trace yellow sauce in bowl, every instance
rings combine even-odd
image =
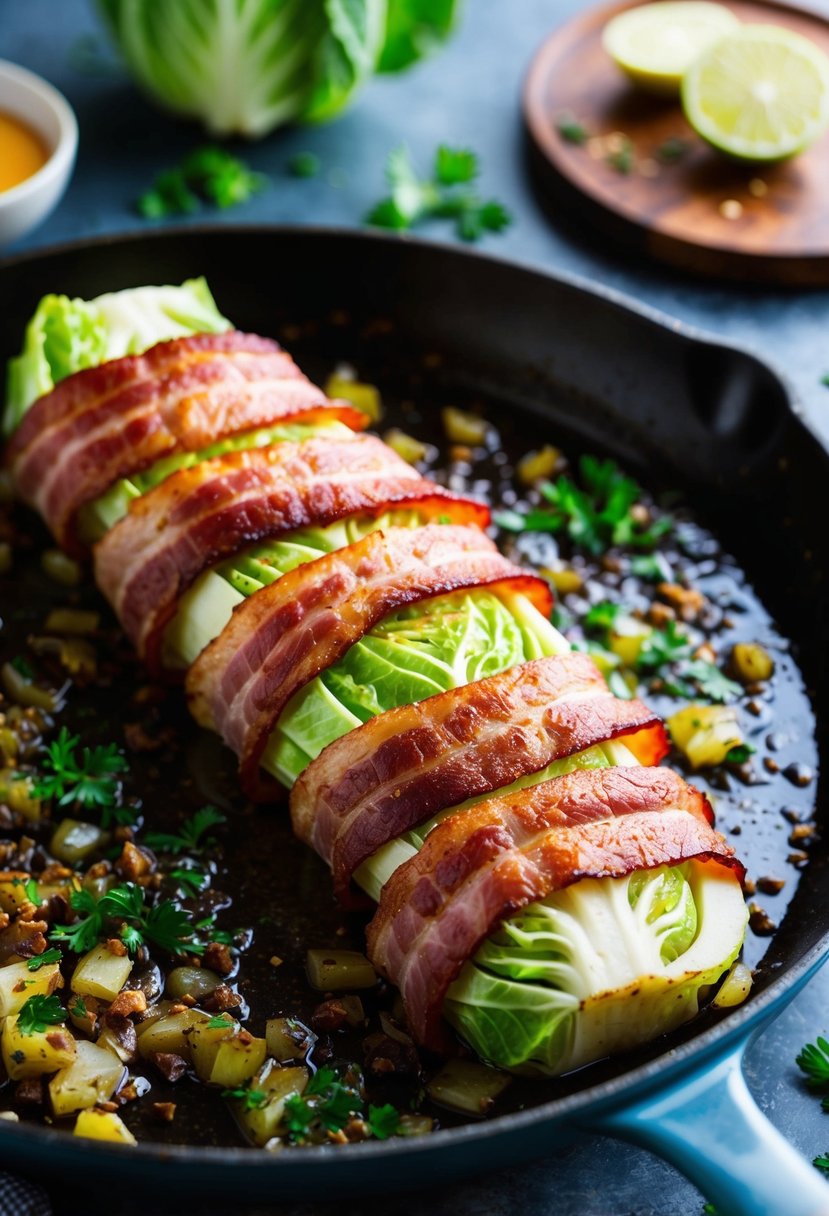
[[[18,118],[8,113],[0,112],[0,192],[11,189],[35,174],[47,161],[49,154],[43,141],[35,131]]]

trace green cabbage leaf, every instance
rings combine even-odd
[[[284,710],[266,748],[262,765],[289,787],[306,767],[330,742],[379,713],[493,675],[540,655],[566,652],[570,645],[522,595],[498,595],[483,588],[434,598],[389,615],[347,651],[344,657],[297,693]]]
[[[79,517],[80,532],[86,543],[91,544],[98,540],[128,513],[130,502],[154,488],[175,472],[230,452],[265,447],[281,442],[300,442],[321,435],[334,437],[339,434],[350,435],[350,430],[342,422],[334,422],[313,424],[285,423],[232,435],[194,452],[179,452],[163,458],[144,470],[114,483],[105,494],[82,508]]]
[[[677,867],[661,867],[616,879],[584,879],[513,916],[486,940],[449,989],[443,1014],[483,1059],[502,1067],[526,1073],[559,1074],[650,1040],[675,1028],[697,1012],[701,988],[716,982],[738,956],[748,916],[739,884],[731,873],[714,863],[689,862]]]
[[[434,50],[449,37],[454,28],[460,6],[458,0],[388,0],[385,38],[377,67],[380,72],[394,72],[404,69]]]
[[[6,406],[2,428],[7,436],[12,433],[31,404],[70,374],[128,354],[140,353],[158,342],[201,332],[220,332],[231,328],[230,323],[220,314],[204,278],[189,280],[179,286],[141,287],[103,295],[88,301],[50,294],[42,298],[27,328],[22,353],[8,362]]]

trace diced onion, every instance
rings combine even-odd
[[[356,951],[340,950],[310,949],[307,953],[306,967],[309,981],[314,988],[320,991],[334,991],[352,989],[363,989],[374,987],[377,981],[376,973],[365,955]]]

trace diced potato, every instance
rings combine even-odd
[[[374,987],[377,981],[376,973],[367,958],[360,952],[344,950],[309,949],[307,953],[306,969],[309,981],[313,987],[321,991],[333,991]]]
[[[66,818],[59,825],[53,834],[50,845],[50,851],[58,860],[72,866],[84,860],[96,851],[101,849],[109,842],[109,835],[95,824]]]
[[[242,1130],[255,1145],[263,1146],[280,1133],[286,1101],[289,1097],[302,1094],[308,1084],[309,1074],[305,1067],[281,1067],[269,1062],[251,1079],[249,1091],[267,1094],[266,1100],[258,1105],[248,1104],[243,1100],[236,1100],[231,1103],[235,1116]]]
[[[0,910],[14,916],[23,904],[31,902],[27,889],[27,885],[31,877],[30,873],[22,871],[0,871]]]
[[[687,757],[693,768],[710,767],[722,763],[731,749],[744,741],[735,708],[721,705],[691,705],[677,712],[668,719],[667,724],[674,744]]]
[[[25,960],[0,968],[0,1017],[18,1013],[23,1004],[33,995],[50,995],[60,983],[60,972],[58,963],[44,964],[34,971],[29,969]]]
[[[7,1016],[3,1026],[2,1037],[2,1055],[9,1077],[13,1080],[19,1080],[55,1072],[70,1065],[76,1056],[77,1043],[70,1032],[60,1025],[52,1025],[41,1031],[23,1033],[18,1027],[18,1014]]]
[[[0,801],[10,808],[14,812],[20,814],[29,822],[38,822],[41,817],[42,807],[41,800],[34,795],[33,791],[34,787],[33,782],[28,776],[23,776],[15,769],[7,768],[0,771]]]
[[[428,446],[399,428],[395,427],[388,430],[383,437],[385,442],[404,460],[413,465],[426,458],[428,450]]]
[[[735,675],[740,681],[747,684],[766,681],[772,676],[774,669],[774,662],[767,650],[758,643],[736,643],[733,648],[731,657]]]
[[[50,611],[44,626],[47,632],[60,633],[75,635],[87,635],[96,631],[100,623],[100,613],[95,611],[67,608],[58,608]]]
[[[245,1083],[264,1064],[267,1048],[265,1039],[238,1033],[238,1024],[234,1023],[227,1028],[213,1027],[204,1022],[194,1027],[191,1040],[192,1058],[197,1074],[204,1082],[219,1085],[225,1088],[235,1088]]]
[[[644,642],[653,631],[649,625],[632,617],[618,618],[609,636],[608,641],[609,650],[620,658],[623,665],[627,667],[634,667]]]
[[[209,1020],[209,1016],[202,1011],[186,1008],[177,1013],[169,1014],[156,1020],[145,1021],[136,1026],[138,1041],[138,1052],[144,1059],[157,1052],[178,1054],[188,1061],[192,1061],[191,1044],[191,1037],[194,1027]]]
[[[576,570],[566,567],[556,569],[545,567],[540,572],[552,585],[559,596],[578,593],[583,588],[583,578]]]
[[[561,457],[560,450],[551,445],[545,445],[539,450],[529,452],[518,461],[517,468],[518,477],[523,484],[529,486],[542,479],[551,477]]]
[[[213,992],[221,981],[220,977],[210,969],[187,966],[182,966],[173,969],[167,977],[166,986],[167,993],[175,1000],[179,1000],[186,995],[191,996],[196,1002]]]
[[[445,433],[450,442],[473,447],[483,445],[486,441],[489,425],[485,419],[475,414],[460,410],[455,407],[445,407],[441,412],[442,419]]]
[[[120,1084],[125,1074],[124,1064],[113,1052],[97,1043],[79,1040],[74,1061],[55,1075],[49,1083],[50,1098],[55,1116],[62,1117],[109,1100]]]
[[[325,386],[325,392],[328,397],[347,401],[357,409],[368,415],[369,419],[375,424],[383,418],[383,408],[380,393],[376,386],[348,378],[341,374],[334,373],[327,380]]]
[[[134,1059],[134,1054],[114,1032],[114,1031],[105,1025],[95,1040],[97,1045],[113,1054],[124,1064],[131,1063]]]
[[[133,964],[128,954],[121,956],[111,953],[105,944],[98,944],[80,959],[72,976],[71,983],[72,991],[82,996],[87,995],[109,1001],[113,1001],[123,987],[131,972]]]
[[[268,1054],[280,1062],[304,1058],[316,1041],[316,1035],[298,1019],[281,1017],[268,1020],[266,1026],[266,1041]]]
[[[730,1008],[741,1004],[749,995],[753,981],[751,969],[744,963],[738,960],[732,966],[728,974],[724,980],[712,1003],[716,1008]]]
[[[44,572],[50,579],[63,585],[73,587],[79,585],[83,577],[83,569],[81,564],[60,549],[47,549],[41,553],[41,566]]]
[[[87,1138],[127,1144],[136,1146],[137,1141],[119,1116],[115,1113],[92,1109],[80,1111],[72,1134]]]
[[[427,1092],[434,1101],[451,1109],[479,1117],[488,1114],[499,1094],[510,1084],[511,1076],[476,1062],[451,1058],[427,1085]]]

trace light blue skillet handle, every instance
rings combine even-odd
[[[719,1216],[829,1216],[829,1185],[812,1165],[795,1150],[761,1112],[747,1088],[742,1071],[742,1057],[749,1038],[745,1038],[704,1069],[593,1123],[594,1129],[635,1142],[667,1160],[688,1177],[714,1205]]]

